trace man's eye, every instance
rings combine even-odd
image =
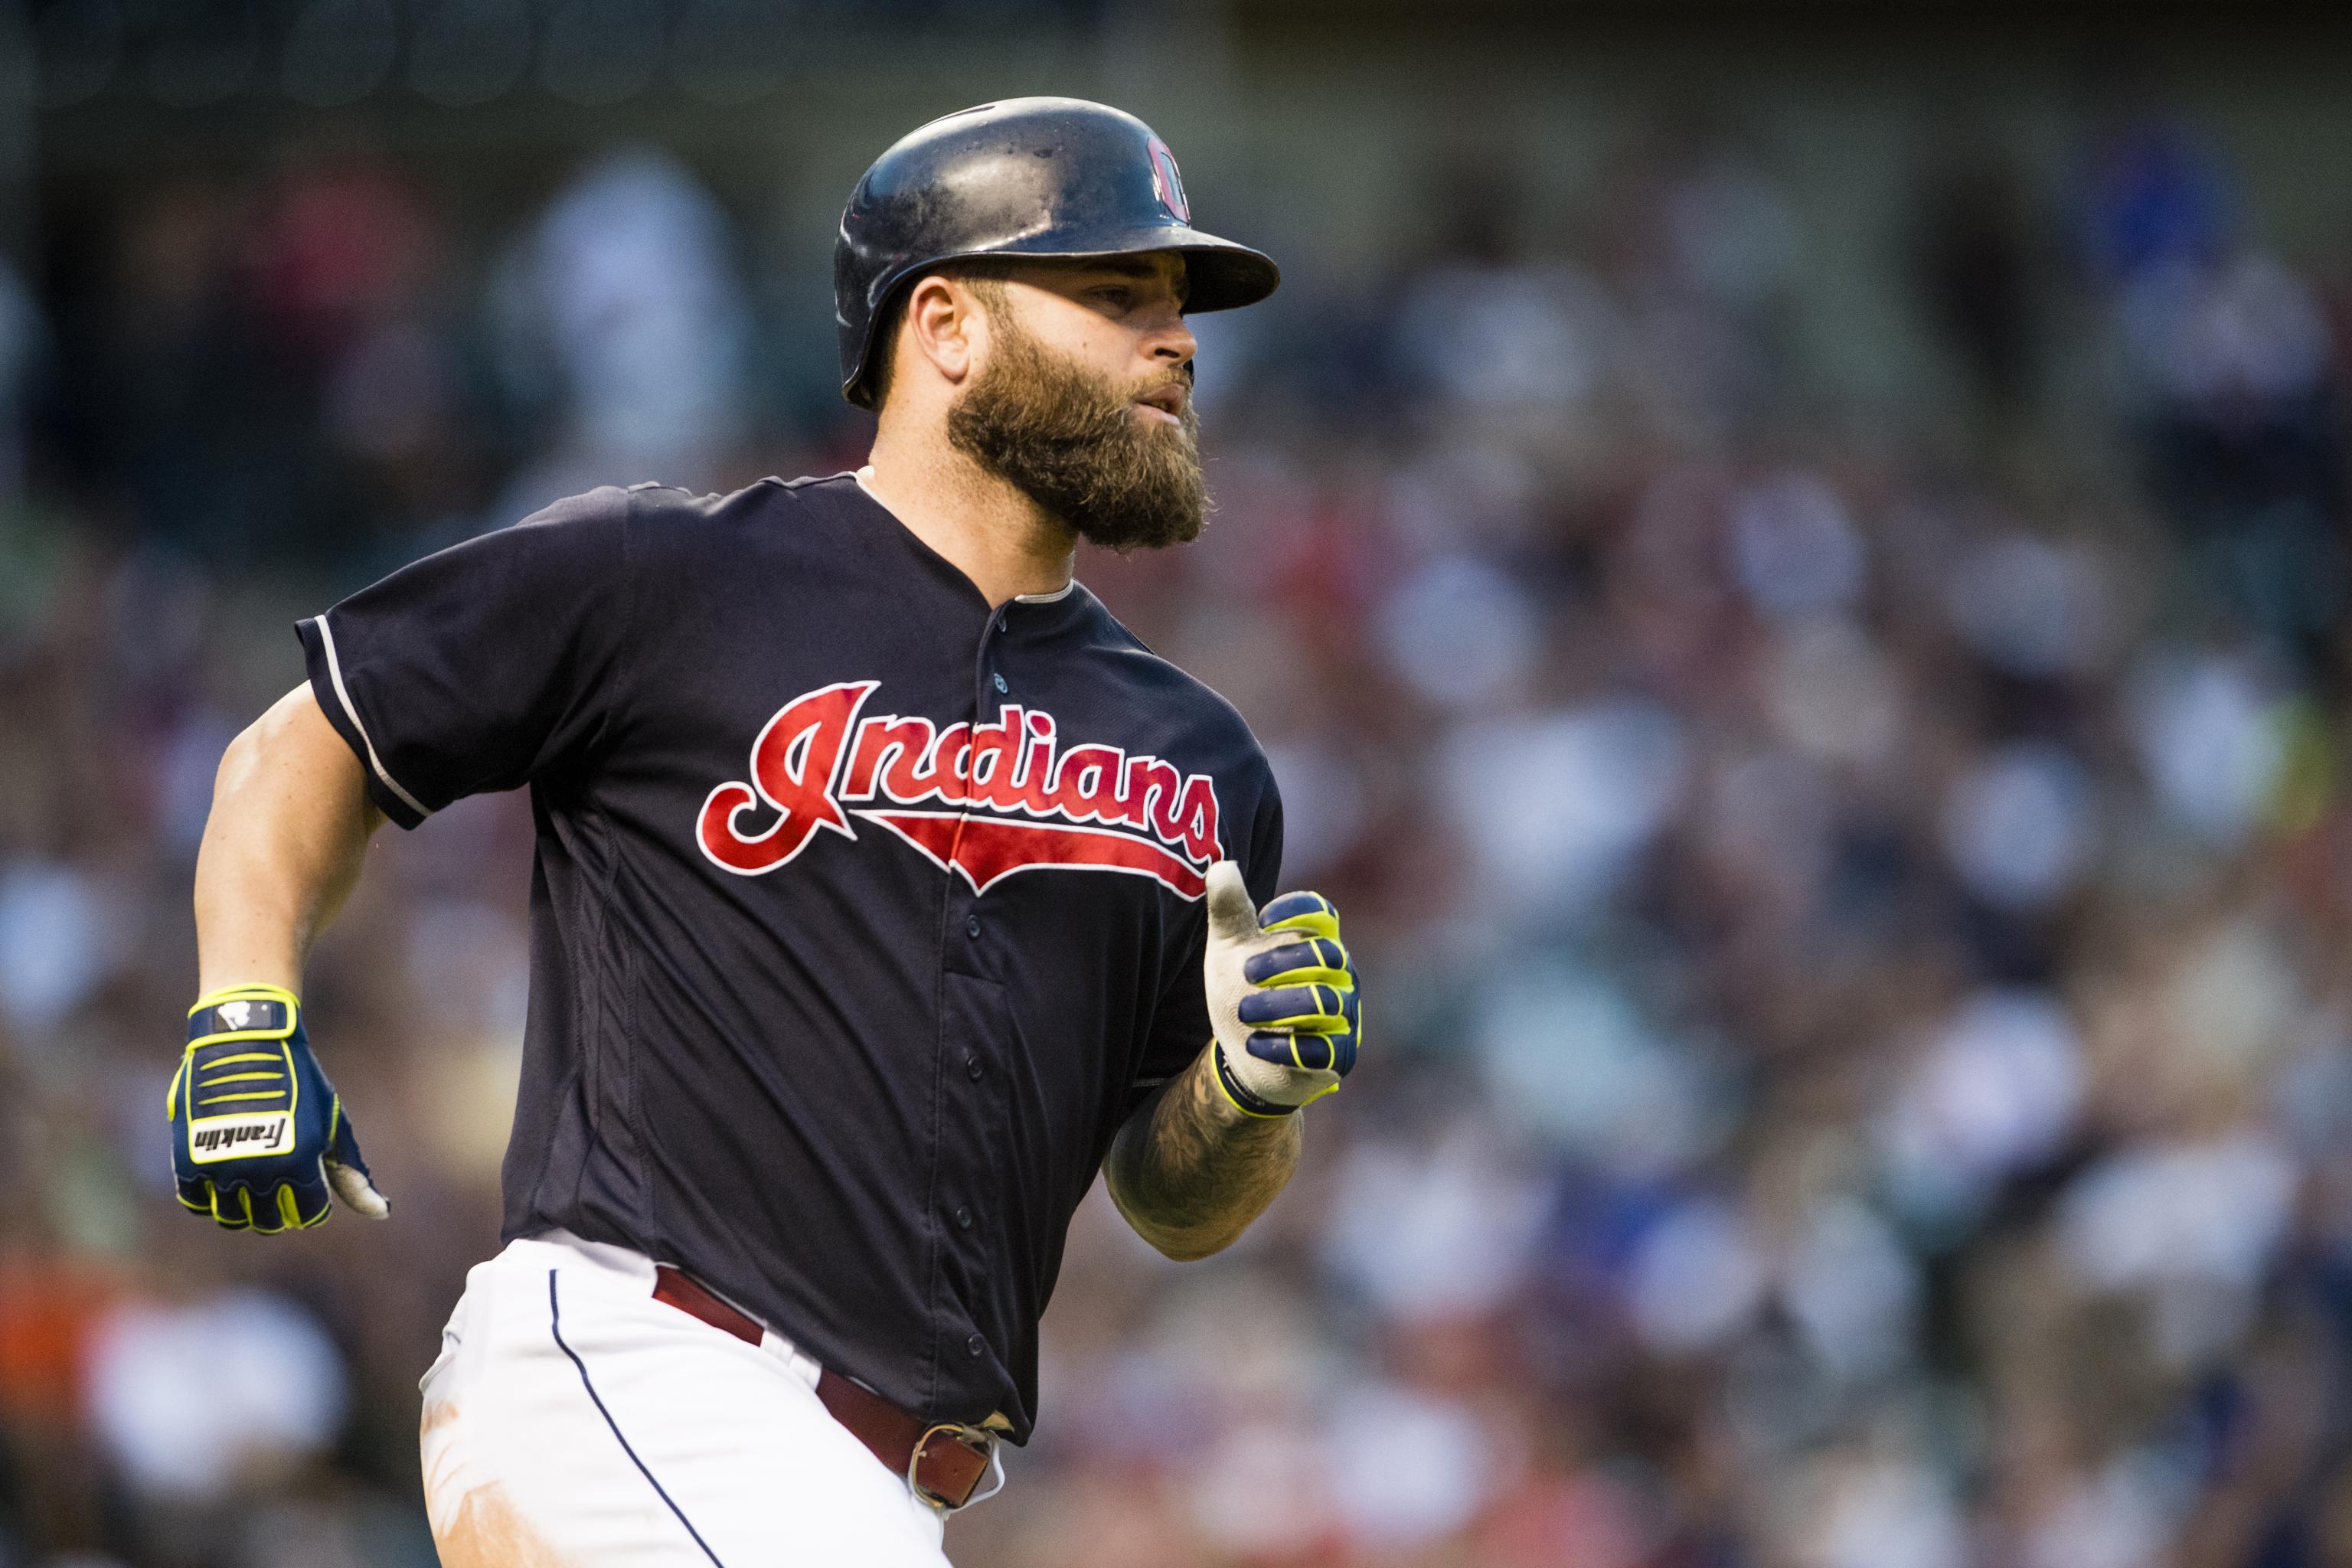
[[[1094,291],[1097,298],[1108,304],[1123,308],[1129,304],[1132,296],[1129,289],[1119,287],[1107,287],[1098,289]]]

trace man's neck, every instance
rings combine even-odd
[[[878,436],[860,479],[871,494],[927,545],[963,573],[993,607],[1019,595],[1056,594],[1070,583],[1075,542],[1074,531],[1010,483],[983,470],[963,454],[937,443],[915,444],[895,439],[887,430]]]

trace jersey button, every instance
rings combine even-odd
[[[976,940],[981,934],[981,923],[976,914],[967,916],[965,927],[968,937]]]
[[[960,1229],[970,1229],[973,1224],[974,1216],[972,1211],[968,1205],[961,1205],[954,1211],[953,1219]]]
[[[964,1066],[968,1078],[976,1082],[982,1079],[985,1071],[984,1061],[976,1054],[971,1054],[966,1057]]]
[[[985,1352],[986,1348],[985,1343],[982,1337],[976,1333],[969,1337],[966,1342],[967,1352],[973,1358],[980,1358]]]
[[[1009,684],[1003,673],[999,672],[993,676],[993,687],[1001,694],[1008,692],[1009,689]]]

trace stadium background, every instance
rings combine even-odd
[[[380,844],[310,978],[315,1027],[395,1213],[266,1245],[190,1224],[172,1203],[159,1099],[194,977],[188,886],[214,764],[228,737],[300,673],[290,622],[403,561],[603,479],[709,487],[855,465],[866,426],[835,397],[826,262],[838,205],[866,159],[911,124],[993,94],[1067,90],[1134,108],[1177,146],[1202,221],[1276,253],[1289,280],[1269,307],[1199,323],[1216,522],[1193,551],[1080,569],[1143,637],[1235,698],[1274,754],[1290,806],[1289,881],[1334,895],[1375,986],[1365,1069],[1313,1119],[1302,1178],[1240,1247],[1205,1265],[1164,1264],[1090,1199],[1047,1323],[1044,1425],[1004,1493],[951,1525],[959,1568],[1221,1564],[1479,1568],[2296,1568],[2352,1562],[2352,807],[2346,799],[2345,384],[2352,352],[2352,108],[2345,32],[2300,14],[2233,7],[1415,4],[614,0],[64,0],[0,10],[0,1565],[305,1568],[430,1563],[416,1496],[413,1390],[467,1264],[488,1253],[524,994],[525,803],[481,798]]]

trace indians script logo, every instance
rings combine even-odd
[[[1164,760],[1099,744],[1062,746],[1051,714],[1007,703],[994,723],[937,726],[926,717],[859,716],[878,680],[832,685],[791,700],[764,725],[751,749],[749,782],[724,782],[709,792],[698,816],[697,839],[708,859],[736,875],[761,875],[791,861],[823,828],[856,839],[853,817],[885,827],[940,868],[961,873],[978,894],[1017,871],[1053,868],[1118,872],[1152,877],[1189,901],[1204,893],[1206,869],[1219,855],[1218,802],[1209,775],[1185,773]]]

